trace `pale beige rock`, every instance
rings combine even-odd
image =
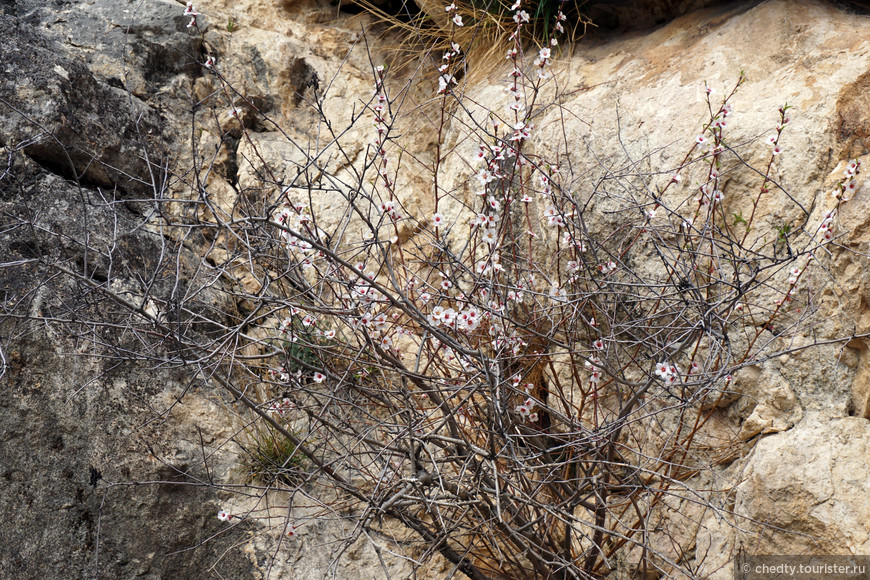
[[[754,450],[745,469],[745,480],[738,486],[734,510],[752,530],[760,524],[777,527],[760,534],[754,547],[758,553],[799,553],[804,550],[814,553],[841,554],[865,554],[870,547],[870,502],[866,492],[866,484],[870,477],[870,468],[866,460],[870,451],[870,423],[860,418],[809,419],[790,431],[762,438]]]
[[[753,390],[742,393],[758,403],[741,426],[738,436],[743,440],[747,440],[759,434],[766,434],[791,429],[802,417],[803,413],[801,407],[796,404],[795,394],[780,374],[768,371],[760,376],[756,381]]]

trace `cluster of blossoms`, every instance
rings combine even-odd
[[[589,357],[587,361],[585,361],[584,365],[590,373],[589,382],[595,385],[599,384],[603,375],[603,371],[601,367],[601,359],[594,355]]]
[[[281,226],[297,232],[305,232],[310,231],[311,218],[303,204],[283,204],[274,212],[273,221]],[[286,243],[288,249],[292,252],[298,253],[298,262],[305,270],[312,266],[311,258],[319,254],[315,252],[311,243],[295,235],[289,231],[281,230],[279,235]]]
[[[393,351],[401,357],[401,353],[396,349],[393,348],[393,340],[390,335],[398,333],[400,335],[413,335],[412,331],[406,328],[402,328],[398,325],[400,314],[395,312],[391,315],[385,311],[375,314],[369,309],[358,319],[357,326],[365,329],[372,333],[375,344],[381,348],[387,350],[393,349]]]
[[[549,293],[551,299],[557,302],[567,302],[568,299],[567,290],[563,288],[556,284],[552,284]]]
[[[708,183],[701,186],[699,196],[695,199],[702,207],[712,203],[714,205],[722,202],[724,195],[722,191],[718,189],[716,189],[714,183]]]
[[[193,2],[187,2],[186,7],[183,13],[185,16],[189,16],[191,19],[186,28],[198,28],[197,17],[200,14],[194,9]]]
[[[535,126],[525,121],[519,121],[513,125],[513,133],[509,139],[512,142],[517,142],[529,140],[531,133]]]
[[[835,200],[838,205],[826,213],[818,227],[818,231],[825,242],[833,240],[834,235],[834,223],[838,213],[838,207],[841,202],[849,198],[857,191],[859,184],[857,178],[861,168],[861,162],[856,159],[847,164],[843,177],[830,194]]]
[[[779,109],[780,117],[780,121],[776,127],[776,133],[770,136],[766,139],[766,143],[772,147],[772,155],[775,156],[780,154],[782,150],[779,144],[779,140],[784,127],[790,122],[790,118],[786,114],[787,110],[791,107],[786,104]]]
[[[605,275],[609,274],[613,272],[617,269],[617,264],[613,260],[609,260],[605,262],[598,265],[598,268],[601,273]]]
[[[386,313],[382,312],[374,316],[369,310],[360,317],[359,322],[362,325],[376,332],[383,332],[387,330],[390,320]]]
[[[283,366],[278,369],[270,369],[269,373],[273,380],[278,382],[285,383],[290,380],[290,375]]]
[[[522,404],[516,406],[515,411],[519,414],[521,418],[535,424],[538,420],[539,416],[536,410],[537,403],[531,396],[527,396]],[[527,384],[525,390],[528,395],[535,386],[532,384]],[[513,384],[518,385],[520,378],[515,376]]]
[[[398,220],[401,216],[397,208],[396,202],[392,201],[386,201],[379,204],[379,208],[382,215],[394,222]]]
[[[438,78],[439,85],[438,94],[446,94],[456,83],[456,79],[451,72],[452,68],[456,65],[461,52],[459,44],[450,39],[450,49],[445,52],[442,58],[443,62],[438,68],[439,77]],[[463,27],[462,17],[457,12],[457,8],[454,2],[445,8],[448,16],[452,15],[451,21],[454,27]]]
[[[766,141],[767,144],[773,147],[772,151],[772,155],[776,156],[780,154],[782,150],[778,143],[779,138],[779,134],[775,135],[772,135],[767,138]]]
[[[781,306],[783,303],[792,301],[796,290],[796,285],[801,275],[808,266],[808,264],[803,267],[794,266],[789,269],[789,276],[787,280],[789,287],[783,298],[777,299],[774,302],[777,307]],[[812,253],[809,258],[810,260],[814,259]]]
[[[480,310],[472,305],[467,308],[457,312],[452,308],[446,308],[439,305],[433,308],[431,312],[427,315],[427,321],[434,327],[442,326],[464,332],[474,332],[479,326],[484,317]]]
[[[676,366],[665,362],[660,362],[656,364],[655,371],[655,375],[664,380],[665,384],[669,386],[679,382],[680,373]]]
[[[288,398],[284,398],[279,401],[272,402],[268,407],[268,411],[280,417],[284,417],[287,413],[296,409],[296,405]]]
[[[459,27],[463,27],[462,17],[458,14],[457,7],[453,1],[445,9],[448,15],[452,15],[452,21],[455,26]]]
[[[496,252],[492,252],[488,258],[480,261],[475,268],[476,274],[483,276],[491,276],[503,271],[504,267],[500,262],[500,253]],[[490,246],[496,245],[496,234],[494,229],[492,230],[487,230],[482,237],[482,240]]]
[[[565,226],[565,222],[564,218],[557,208],[550,206],[545,209],[544,213],[544,217],[548,226],[561,228]]]
[[[374,114],[373,123],[376,133],[374,143],[374,148],[377,159],[377,171],[392,198],[393,183],[389,176],[387,168],[389,160],[386,154],[385,146],[389,129],[388,117],[388,100],[384,83],[385,77],[385,68],[382,64],[375,67],[376,91],[372,108]]]
[[[390,160],[387,154],[386,146],[389,129],[388,115],[389,111],[388,107],[389,101],[387,97],[385,85],[385,69],[383,65],[378,65],[375,70],[376,78],[376,89],[372,108],[374,115],[373,122],[376,134],[373,145],[375,156],[374,163],[378,174],[386,190],[386,199],[379,204],[380,214],[390,221],[393,232],[389,239],[389,243],[397,243],[399,238],[397,222],[401,217],[395,200],[394,183],[388,170]],[[375,233],[371,231],[368,236],[374,237]]]
[[[841,184],[841,189],[845,192],[854,192],[857,187],[857,183],[856,178],[860,171],[861,162],[856,159],[848,164],[844,174],[845,179]]]
[[[834,225],[834,220],[837,214],[836,208],[826,213],[826,214],[819,226],[819,231],[825,241],[829,241],[833,239],[834,235],[833,231]]]
[[[515,411],[524,419],[533,423],[538,421],[538,414],[535,410],[535,401],[530,397],[524,401],[524,403],[515,407]]]

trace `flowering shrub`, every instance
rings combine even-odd
[[[754,195],[725,191],[724,174],[740,170],[728,134],[734,113],[731,102],[743,79],[718,103],[707,90],[708,120],[675,166],[636,182],[625,178],[622,196],[576,187],[567,165],[530,153],[541,92],[550,79],[565,15],[556,10],[547,42],[530,58],[521,41],[530,17],[519,0],[513,4],[504,112],[465,108],[458,80],[465,63],[455,32],[465,25],[454,3],[445,7],[451,23],[449,46],[436,66],[435,109],[436,152],[428,176],[433,198],[431,212],[407,206],[398,186],[400,155],[411,154],[394,128],[402,115],[401,99],[391,93],[388,71],[376,65],[372,92],[362,102],[373,125],[368,152],[349,174],[307,179],[326,150],[311,152],[296,177],[275,178],[277,168],[261,167],[263,203],[236,208],[232,219],[210,218],[199,223],[225,250],[213,266],[220,272],[242,268],[257,281],[258,292],[236,288],[235,300],[251,305],[234,332],[261,353],[249,362],[222,351],[208,371],[319,469],[320,483],[334,485],[354,501],[357,535],[386,515],[404,524],[472,579],[499,573],[517,577],[589,577],[607,574],[616,553],[639,547],[639,567],[670,572],[680,567],[675,555],[656,547],[651,514],[673,505],[673,498],[710,499],[694,489],[690,477],[712,465],[704,459],[706,423],[741,368],[778,353],[773,328],[784,323],[794,334],[813,309],[813,292],[805,283],[809,269],[835,235],[837,205],[855,186],[859,164],[850,164],[821,223],[812,227],[809,213],[773,180],[772,173],[789,120],[788,105],[781,107],[774,132],[765,141],[768,160]],[[758,206],[764,196],[780,196],[802,215],[799,225],[771,237],[758,230]],[[476,144],[476,154],[449,166],[470,168],[457,189],[448,187],[447,164],[461,152],[442,150],[450,120],[460,121]],[[313,188],[344,202],[347,210],[332,226],[306,198]],[[607,198],[621,222],[605,235],[593,227],[597,199]],[[202,63],[232,96],[213,55]],[[209,187],[191,180],[193,198],[209,204]],[[265,385],[261,399],[247,394],[250,384]],[[321,105],[329,95],[317,95],[322,124],[331,127]],[[344,155],[339,137],[328,145]],[[294,436],[290,423],[305,432]]]

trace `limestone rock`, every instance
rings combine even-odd
[[[746,466],[744,482],[738,486],[734,511],[754,527],[763,524],[776,527],[768,530],[761,530],[753,544],[758,553],[793,553],[864,554],[870,547],[870,504],[866,492],[866,483],[870,477],[870,468],[864,459],[870,451],[870,423],[863,419],[849,418],[831,420],[807,419],[790,431],[762,438],[753,451]]]

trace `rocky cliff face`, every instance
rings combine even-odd
[[[347,551],[336,546],[349,529],[333,513],[280,542],[273,514],[227,527],[214,516],[224,506],[249,514],[270,497],[229,498],[240,456],[231,442],[241,425],[197,371],[178,364],[169,340],[143,361],[117,362],[138,345],[139,336],[122,334],[124,309],[93,289],[108,279],[137,307],[163,320],[138,298],[150,292],[168,304],[179,290],[173,279],[196,280],[199,252],[209,240],[186,240],[183,263],[162,265],[167,246],[181,243],[181,234],[139,227],[145,217],[160,211],[152,199],[177,193],[173,176],[193,160],[192,147],[215,159],[208,177],[218,210],[232,216],[239,189],[260,179],[264,164],[293,175],[305,162],[302,150],[320,113],[310,105],[325,94],[321,112],[339,127],[347,126],[361,95],[371,96],[373,65],[390,58],[386,40],[360,30],[377,25],[368,15],[346,13],[323,2],[216,1],[197,5],[205,36],[190,34],[183,4],[154,0],[138,2],[41,3],[26,0],[3,4],[0,19],[0,186],[3,311],[0,327],[4,393],[0,423],[0,506],[8,533],[0,551],[0,572],[11,578],[202,578],[321,577],[405,577],[421,551],[403,553],[403,542],[360,542]],[[557,152],[560,139],[578,152],[574,175],[583,176],[641,163],[650,174],[663,171],[668,146],[694,139],[705,113],[704,82],[722,95],[744,70],[748,79],[734,98],[735,140],[745,144],[748,163],[764,163],[760,142],[775,126],[778,106],[793,105],[775,180],[819,220],[831,200],[825,196],[851,159],[865,157],[870,149],[866,90],[870,84],[870,17],[855,3],[771,0],[764,2],[597,3],[600,16],[614,27],[591,35],[554,60],[561,102],[536,121],[541,154]],[[680,556],[703,577],[730,577],[729,559],[749,547],[762,553],[870,554],[870,507],[866,487],[870,421],[870,334],[867,218],[870,189],[860,186],[840,208],[838,243],[829,247],[816,301],[824,319],[793,345],[820,345],[748,368],[735,377],[735,395],[717,409],[723,435],[741,442],[716,471],[697,475],[698,488],[723,480],[738,482],[728,495],[729,509],[742,518],[738,527],[687,503],[681,506],[696,529]],[[212,105],[221,86],[199,65],[209,54],[240,94],[226,96],[251,132],[248,140],[233,132],[226,105]],[[464,88],[473,102],[502,108],[504,70],[496,68]],[[355,126],[341,137],[347,149],[324,166],[337,175],[367,147],[368,131]],[[412,173],[400,183],[405,205],[432,214],[426,184]],[[100,343],[61,331],[94,311],[107,313]],[[409,118],[410,154],[431,159],[437,133]],[[773,232],[796,219],[781,202],[763,202],[758,209],[761,227]],[[223,312],[235,308],[203,281],[201,307]],[[434,76],[410,86],[407,97],[422,106],[438,86]],[[391,83],[413,75],[420,61],[404,57],[391,68]],[[312,200],[320,216],[339,216],[344,208],[328,195]],[[447,126],[441,140],[452,147],[465,148],[463,126]],[[191,131],[192,111],[209,110],[215,122]],[[455,182],[444,187],[463,191],[465,167],[445,167]],[[445,578],[452,568],[438,559],[420,573]],[[684,521],[663,515],[661,524],[679,538]],[[44,265],[50,261],[76,273],[72,278]],[[591,227],[612,228],[612,216]],[[97,256],[82,250],[85,246],[105,249]]]

